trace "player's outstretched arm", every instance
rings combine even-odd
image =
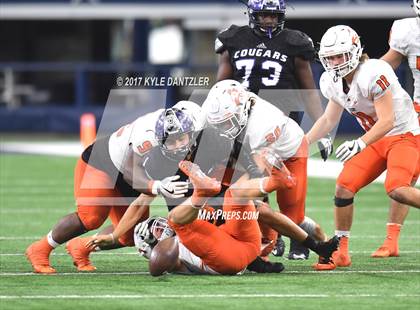
[[[305,110],[309,115],[311,119],[315,122],[320,118],[323,113],[323,109],[322,107],[320,98],[316,89],[315,83],[313,78],[311,66],[309,61],[299,57],[295,57],[295,74],[300,88],[304,90],[308,90],[308,93],[306,93],[301,97],[304,101]]]
[[[100,247],[114,244],[120,237],[130,229],[135,226],[140,219],[143,215],[148,209],[150,204],[153,200],[155,196],[149,196],[142,193],[137,199],[132,202],[118,224],[115,228],[113,233],[106,235],[100,235],[94,236],[91,240],[86,243],[86,247],[90,248],[98,246]]]
[[[311,144],[328,135],[332,130],[338,123],[341,118],[342,113],[343,109],[339,104],[332,100],[330,100],[323,115],[319,118],[307,134],[306,134],[309,144]]]

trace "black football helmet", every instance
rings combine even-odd
[[[285,17],[286,7],[285,0],[249,0],[247,4],[249,21],[249,25],[257,34],[270,37],[270,39],[277,34],[283,29],[285,21]],[[276,15],[278,19],[276,24],[271,27],[267,27],[261,23],[258,17],[265,14]]]

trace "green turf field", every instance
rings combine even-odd
[[[77,272],[63,248],[59,248],[51,260],[59,275],[32,275],[30,266],[23,254],[27,246],[39,237],[45,235],[60,217],[74,211],[73,190],[73,169],[76,159],[36,156],[0,155],[0,309],[90,309],[94,308],[109,309],[169,309],[193,309],[202,308],[227,309],[231,308],[276,309],[418,309],[420,302],[420,212],[412,209],[404,227],[400,242],[401,257],[380,260],[370,258],[370,254],[380,245],[384,237],[388,203],[382,185],[378,184],[372,185],[362,191],[356,199],[356,210],[350,246],[354,264],[349,268],[343,268],[330,272],[314,272],[311,267],[317,258],[312,254],[309,261],[293,262],[278,258],[287,266],[283,274],[269,275],[246,274],[241,276],[190,276],[168,275],[158,278],[153,278],[147,274],[147,261],[137,256],[133,248],[93,254],[92,259],[98,269],[95,273],[83,274]],[[310,179],[306,213],[321,224],[330,236],[333,231],[333,216],[332,199],[334,191],[334,182],[330,180]],[[165,208],[158,206],[152,209],[152,214],[164,214]]]

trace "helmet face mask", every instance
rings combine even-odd
[[[335,78],[343,78],[356,69],[360,61],[360,59],[363,50],[360,43],[360,39],[356,32],[352,28],[342,25],[332,27],[326,31],[321,40],[319,54],[319,58],[325,70]]]
[[[165,110],[160,116],[155,127],[155,135],[161,150],[164,156],[172,160],[183,160],[185,157],[191,150],[194,140],[193,134],[195,129],[193,122],[189,116],[181,110],[175,108],[171,108]]]
[[[153,236],[159,241],[165,240],[166,239],[175,235],[175,233],[170,227],[166,218],[160,217],[156,217],[152,222],[152,223],[149,229]]]
[[[284,0],[249,0],[247,5],[248,9],[249,25],[252,29],[256,30],[257,34],[268,36],[271,40],[273,34],[277,33],[283,29],[284,25],[286,8]],[[268,24],[264,21],[266,16],[277,17],[277,21],[274,17]]]
[[[420,0],[413,0],[413,8],[418,18],[419,17],[420,19]]]
[[[215,123],[211,124],[220,134],[222,136],[232,140],[236,138],[241,132],[245,126],[241,126],[239,122],[238,117],[236,114],[232,114],[232,116],[219,123]]]
[[[232,80],[224,80],[215,84],[210,91],[203,106],[205,106],[207,122],[217,130],[221,136],[231,139],[235,139],[247,125],[249,109],[250,106],[248,93],[245,89],[239,82]]]

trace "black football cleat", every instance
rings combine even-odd
[[[325,242],[319,242],[317,246],[316,252],[318,255],[327,259],[331,258],[333,251],[334,253],[337,249],[339,244],[340,238],[336,236],[333,237]]]
[[[247,266],[247,270],[252,271],[258,273],[278,273],[282,272],[285,268],[283,264],[279,262],[275,262],[275,263],[264,261],[259,255],[256,259]]]

